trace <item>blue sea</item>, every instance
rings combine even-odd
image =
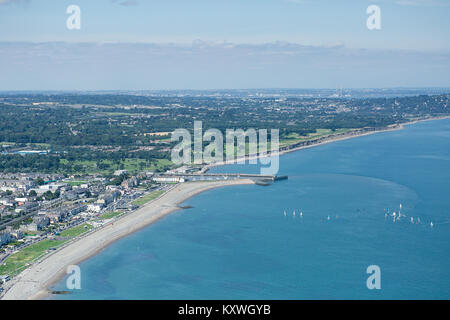
[[[176,212],[136,233],[114,243],[95,256],[81,264],[82,289],[67,295],[53,295],[54,299],[450,299],[450,119],[409,124],[404,130],[380,133],[314,147],[281,156],[279,175],[289,175],[289,180],[275,182],[272,186],[242,185],[207,191],[185,202],[193,208]],[[368,277],[367,266],[379,265],[381,289],[369,290],[366,283]],[[233,165],[215,168],[214,172],[259,172],[257,166]],[[391,214],[400,210],[404,217],[394,222]],[[64,279],[52,288],[66,291]]]

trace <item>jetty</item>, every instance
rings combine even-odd
[[[234,173],[169,173],[171,174],[166,173],[164,174],[160,174],[152,179],[159,182],[173,182],[202,181],[224,181],[229,180],[248,179],[252,180],[255,184],[262,185],[269,185],[276,181],[288,179],[288,176],[266,175],[256,174]]]

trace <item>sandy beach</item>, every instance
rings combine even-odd
[[[191,182],[179,184],[166,193],[135,211],[117,220],[113,223],[87,235],[63,247],[34,264],[8,282],[2,299],[9,300],[43,299],[49,295],[48,287],[60,280],[66,273],[67,266],[77,264],[96,254],[116,240],[133,233],[172,212],[180,209],[178,205],[188,199],[204,191],[221,187],[245,184],[254,184],[251,180],[243,179],[241,180],[202,182]]]

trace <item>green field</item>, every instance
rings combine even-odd
[[[96,161],[91,161],[87,160],[81,161],[77,160],[72,162],[72,165],[81,167],[81,169],[76,172],[71,172],[77,174],[94,174],[98,173],[105,174],[111,173],[116,170],[122,169],[126,170],[131,173],[136,173],[144,171],[149,171],[164,170],[171,166],[172,162],[167,159],[156,159],[152,161],[148,161],[143,159],[133,158],[127,158],[119,163],[115,163],[110,160],[103,160],[102,163],[110,166],[106,169],[101,169],[97,167]],[[67,164],[69,160],[63,159],[59,160],[63,164]]]
[[[85,223],[84,224],[65,230],[60,233],[60,236],[63,237],[73,238],[78,236],[94,228],[93,227],[93,226],[89,224]]]
[[[68,238],[64,240],[54,240],[46,239],[27,247],[16,253],[10,256],[4,261],[0,267],[0,274],[6,274],[13,276],[17,274],[28,266],[28,264],[45,255],[50,248],[56,248],[60,246],[71,239],[80,235],[92,229],[94,227],[86,223],[63,231],[59,236]],[[87,226],[87,228],[83,227]]]
[[[282,138],[280,138],[280,147],[282,147],[286,146],[300,142],[316,139],[326,136],[331,135],[347,133],[350,129],[343,128],[334,130],[329,129],[317,129],[315,133],[309,133],[308,135],[304,136],[300,136],[299,134],[295,133],[291,133],[288,135]]]
[[[152,200],[153,200],[163,194],[166,191],[160,190],[156,191],[155,191],[136,200],[132,202],[132,203],[136,205],[141,206]]]
[[[123,212],[119,212],[115,211],[117,212],[109,212],[105,213],[98,217],[100,218],[98,219],[105,220],[109,219],[120,216],[122,213]]]
[[[87,181],[63,181],[64,183],[68,183],[69,185],[73,187],[75,186],[79,186],[83,184],[87,183]]]
[[[18,273],[24,269],[30,263],[42,256],[51,248],[55,248],[61,245],[67,241],[61,240],[43,240],[24,249],[8,257],[0,267],[0,274],[7,274],[12,276]]]
[[[301,142],[315,139],[330,135],[341,134],[350,131],[350,129],[337,129],[334,131],[330,129],[317,129],[315,133],[310,133],[306,135],[300,135],[294,132],[287,135],[283,137],[280,137],[279,146],[283,147],[287,146]],[[249,143],[247,140],[245,143],[245,153],[246,155],[255,153],[254,150],[261,151],[265,151],[267,150],[259,150],[258,143]],[[271,148],[271,142],[272,141],[268,140],[267,147],[268,152]],[[234,146],[234,157],[238,156],[237,153],[237,148],[238,147]],[[225,144],[224,147],[224,155],[226,156],[228,151]]]

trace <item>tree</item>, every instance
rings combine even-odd
[[[52,200],[56,198],[54,194],[50,191],[46,191],[43,195],[43,197],[47,200]]]

